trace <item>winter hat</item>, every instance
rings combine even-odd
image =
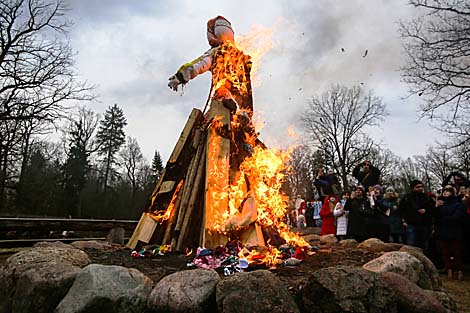
[[[373,187],[374,191],[376,189],[380,190],[383,188],[378,184],[376,185],[374,185]]]
[[[391,186],[390,186],[386,188],[386,192],[395,192],[394,188]]]
[[[454,188],[454,187],[450,185],[445,185],[447,186],[443,187],[442,192],[447,191],[453,192],[452,193],[455,197],[456,193],[456,188]]]
[[[412,190],[418,185],[421,184],[423,184],[422,181],[418,180],[413,180],[412,182],[411,180],[410,187]]]
[[[227,41],[234,42],[234,32],[231,26],[231,24],[227,19],[222,16],[218,16],[209,20],[207,23],[207,38],[211,47],[216,47],[222,44]]]
[[[363,193],[365,190],[365,188],[361,185],[359,185],[354,188],[356,189],[362,189]]]

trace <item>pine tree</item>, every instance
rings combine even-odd
[[[85,108],[81,108],[77,119],[71,122],[67,133],[68,137],[69,148],[66,162],[64,168],[64,207],[67,211],[67,216],[71,216],[79,218],[81,214],[80,196],[82,191],[85,187],[88,177],[87,177],[91,167],[89,159],[90,155],[93,151],[93,136],[98,124],[98,118],[95,113]]]
[[[152,173],[154,180],[155,184],[157,182],[160,177],[162,173],[163,169],[163,161],[161,156],[158,150],[155,150],[154,159],[153,157],[152,164]]]
[[[125,142],[125,138],[124,127],[128,124],[121,108],[119,108],[115,103],[114,106],[110,106],[105,113],[103,120],[101,120],[97,136],[98,152],[103,158],[104,167],[103,188],[104,193],[106,193],[109,178],[116,160],[116,154]]]

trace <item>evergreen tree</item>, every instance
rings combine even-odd
[[[156,183],[160,177],[162,173],[163,169],[163,161],[161,156],[158,150],[155,150],[154,159],[153,157],[152,164],[152,174],[154,179],[154,183]]]
[[[87,175],[90,170],[90,163],[89,159],[90,155],[93,151],[93,142],[92,138],[97,127],[98,121],[97,115],[93,112],[82,107],[79,112],[78,119],[70,123],[68,131],[68,137],[69,147],[67,159],[64,169],[64,208],[67,212],[67,216],[72,216],[76,218],[81,217],[81,192],[85,187],[87,180]]]
[[[98,152],[103,158],[104,167],[103,188],[104,194],[106,191],[112,170],[116,160],[116,154],[125,142],[125,138],[124,127],[128,124],[121,108],[120,109],[115,103],[114,106],[110,106],[105,113],[103,120],[101,120],[97,136]]]

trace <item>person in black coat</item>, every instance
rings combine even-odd
[[[355,190],[355,194],[354,198],[350,198],[346,203],[344,209],[345,211],[349,211],[349,214],[347,230],[347,237],[354,239],[358,242],[361,242],[367,239],[367,231],[366,227],[367,221],[367,215],[366,210],[370,208],[369,206],[369,202],[365,195],[365,189],[361,186],[357,186]]]
[[[442,195],[436,202],[436,209],[434,213],[435,221],[436,238],[438,239],[441,252],[445,267],[447,269],[449,278],[453,278],[453,269],[457,274],[457,278],[462,281],[463,277],[462,268],[462,251],[463,229],[463,220],[465,216],[465,207],[462,201],[459,200],[457,196],[456,189],[449,185],[443,188]],[[453,263],[451,258],[451,257],[453,257]]]
[[[435,207],[434,202],[428,195],[424,193],[424,184],[418,180],[413,180],[410,185],[412,192],[405,195],[400,199],[398,207],[399,209],[399,213],[402,217],[404,221],[404,227],[406,228],[407,242],[408,245],[416,246],[422,248],[425,252],[427,251],[432,230],[432,213]]]
[[[457,197],[462,200],[464,197],[465,193],[465,189],[469,188],[470,186],[470,182],[465,176],[465,175],[459,172],[452,172],[448,175],[447,175],[442,184],[442,187],[449,185],[457,189]]]
[[[353,170],[353,175],[365,189],[366,192],[369,191],[369,187],[379,184],[380,173],[381,174],[380,170],[372,165],[369,160],[367,160],[355,166]]]

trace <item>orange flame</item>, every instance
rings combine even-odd
[[[260,81],[257,75],[257,72],[259,68],[262,57],[271,49],[273,45],[272,41],[272,37],[277,27],[268,28],[261,25],[254,25],[250,30],[247,35],[238,35],[237,37],[236,44],[239,49],[243,51],[247,54],[251,56],[252,66],[251,73],[253,84],[258,84]]]
[[[158,222],[162,222],[171,218],[172,216],[175,204],[181,189],[183,185],[183,179],[182,179],[177,186],[170,202],[165,212],[160,211],[148,213],[150,217],[157,221]]]

